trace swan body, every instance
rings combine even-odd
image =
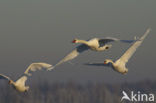
[[[111,48],[112,45],[111,44],[107,44],[107,43],[115,41],[119,41],[129,43],[134,42],[134,40],[122,40],[115,38],[110,37],[106,37],[105,39],[94,38],[87,41],[85,40],[74,39],[72,42],[73,43],[79,43],[82,45],[77,46],[76,49],[75,49],[66,56],[53,67],[55,67],[63,63],[73,59],[77,57],[79,54],[84,52],[85,51],[90,50],[99,52],[102,51],[106,50],[110,48]]]
[[[27,80],[29,75],[28,72],[30,71],[34,71],[38,69],[39,70],[46,67],[48,69],[52,67],[52,65],[45,63],[32,63],[26,70],[24,75],[14,82],[14,81],[7,76],[6,76],[2,74],[0,74],[0,79],[4,79],[10,82],[8,83],[13,86],[17,91],[22,92],[27,92],[29,90],[29,86],[26,86],[25,83]]]
[[[139,39],[141,40],[136,41],[122,56],[117,60],[114,62],[112,60],[108,59],[105,60],[104,63],[105,64],[111,63],[114,70],[120,73],[125,74],[128,72],[128,68],[126,68],[126,64],[131,57],[135,52],[137,48],[141,45],[146,36],[149,34],[150,30],[151,29],[147,29],[147,30],[144,35]]]
[[[125,74],[129,71],[128,70],[125,66],[125,63],[122,61],[113,62],[112,60],[108,59],[107,58],[104,62],[104,64],[106,64],[110,63],[111,66],[113,70],[114,70],[120,73]]]
[[[12,83],[12,85],[17,91],[22,92],[27,92],[29,90],[29,86],[25,86],[25,83],[27,79],[27,76],[23,76],[20,78],[15,82],[14,83],[11,79],[9,82],[11,85]]]
[[[115,38],[111,38],[107,39],[108,38],[104,39],[94,38],[88,41],[76,39],[73,40],[73,43],[80,43],[85,45],[88,46],[91,50],[96,51],[103,51],[107,49],[111,48],[112,45],[107,45],[106,43],[113,41],[117,40],[115,41],[119,40]]]
[[[27,79],[27,76],[23,76],[21,77],[16,81],[15,82],[8,77],[2,74],[0,74],[0,79],[4,79],[10,81],[8,83],[14,87],[17,91],[22,92],[27,92],[29,90],[29,86],[25,86],[25,83]]]

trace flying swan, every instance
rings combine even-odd
[[[104,64],[102,63],[89,63],[85,65],[100,66],[107,66],[111,67],[116,71],[122,74],[126,74],[128,72],[128,68],[125,67],[127,66],[125,66],[128,61],[135,52],[137,48],[141,45],[146,36],[148,35],[151,30],[149,27],[142,37],[133,44],[120,58],[114,62],[110,59],[106,59],[104,62]]]
[[[28,77],[30,75],[29,71],[34,71],[39,70],[43,68],[47,69],[48,70],[52,68],[52,65],[45,63],[32,63],[26,70],[24,73],[25,74],[16,81],[15,82],[7,76],[3,75],[4,74],[0,74],[0,79],[4,79],[9,81],[9,84],[13,86],[17,91],[22,92],[27,92],[29,90],[29,86],[25,86],[25,83],[27,79],[27,75]]]
[[[81,45],[77,46],[76,49],[75,49],[66,56],[53,67],[55,67],[63,63],[73,59],[79,55],[81,53],[90,49],[90,50],[95,51],[99,51],[97,52],[106,50],[110,48],[111,48],[112,45],[110,44],[106,44],[110,42],[118,41],[126,43],[131,43],[135,41],[133,40],[122,40],[115,38],[111,37],[107,37],[103,39],[95,38],[91,39],[87,41],[83,40],[75,39],[71,42],[74,43],[81,43]]]

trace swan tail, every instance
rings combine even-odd
[[[56,66],[51,66],[51,67],[46,70],[49,71],[50,71],[54,69],[55,67]]]

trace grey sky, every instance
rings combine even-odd
[[[81,55],[72,61],[78,65],[70,65],[69,63],[65,63],[58,67],[52,72],[44,72],[42,73],[45,79],[50,77],[50,81],[57,81],[71,80],[83,82],[91,81],[98,82],[103,81],[108,82],[121,81],[121,82],[125,81],[129,82],[141,80],[148,79],[156,80],[155,72],[156,72],[155,66],[156,50],[155,46],[156,42],[155,40],[156,28],[156,1],[154,0],[94,0],[49,0],[45,1],[41,0],[29,0],[25,1],[15,0],[2,0],[0,3],[0,68],[0,73],[4,73],[7,75],[12,76],[16,79],[15,75],[19,75],[24,72],[28,65],[33,62],[41,62],[39,61],[55,64],[73,49],[76,45],[71,44],[71,41],[75,38],[85,39],[89,39],[95,37],[101,37],[111,36],[123,39],[133,39],[134,36],[142,36],[145,31],[148,27],[152,27],[152,31],[130,60],[127,66],[129,69],[128,75],[122,75],[115,72],[109,68],[103,67],[92,67],[80,65],[87,62],[103,62],[107,58],[118,59],[130,45],[118,43],[114,44],[112,48],[108,51],[98,53],[89,51]],[[34,78],[38,78],[41,73],[39,72],[34,74]]]

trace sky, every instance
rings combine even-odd
[[[114,60],[118,59],[130,46],[132,44],[125,44],[117,42],[113,44],[112,48],[108,51],[100,52],[89,51],[82,54],[73,60],[71,61],[74,65],[68,64],[70,63],[65,63],[59,66],[54,70],[50,72],[42,71],[44,72],[39,71],[34,73],[31,79],[32,82],[36,80],[44,79],[50,82],[59,81],[57,82],[73,81],[82,83],[91,82],[106,82],[110,83],[127,82],[133,82],[145,80],[147,79],[152,80],[156,80],[155,72],[156,72],[155,66],[156,50],[155,46],[156,42],[155,40],[156,36],[156,11],[155,0],[86,0],[45,0],[47,1],[39,0],[28,0],[24,1],[18,0],[1,0],[0,3],[0,66],[0,72],[7,75],[11,77],[15,80],[22,75],[22,74],[29,65],[34,62],[44,62],[49,63],[54,65],[77,46],[77,44],[72,44],[71,41],[76,38],[87,40],[95,37],[102,38],[109,36],[118,38],[123,39],[132,39],[136,36],[141,37],[149,26],[152,30],[149,35],[144,41],[133,56],[129,61],[127,65],[129,71],[126,75],[122,75],[114,71],[110,68],[104,67],[94,67],[82,65],[85,63],[92,62],[103,62],[105,59],[110,58]]]

